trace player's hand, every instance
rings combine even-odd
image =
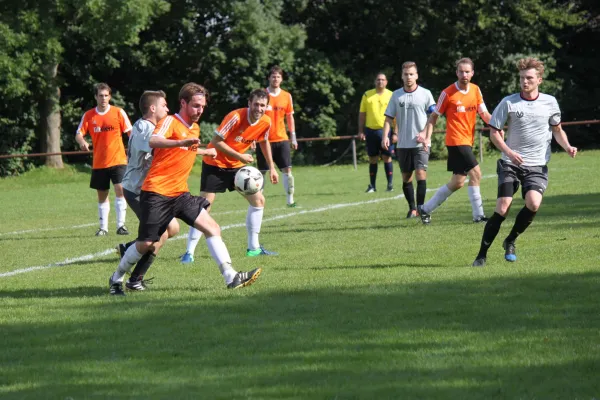
[[[181,147],[190,147],[196,145],[196,146],[200,143],[200,139],[198,138],[188,138],[190,139],[185,139],[181,141]]]
[[[251,146],[250,144],[250,149],[253,151],[255,151],[257,146],[256,145],[256,141],[252,141]]]
[[[253,162],[254,160],[253,156],[250,154],[241,154],[240,161],[241,161],[246,164],[249,164]]]
[[[293,150],[297,150],[298,148],[298,142],[296,141],[292,141],[291,143],[291,147]]]
[[[273,168],[274,169],[270,169],[270,180],[272,184],[277,184],[279,181],[279,177],[277,171]]]
[[[358,136],[361,141],[364,141],[366,138],[365,134],[360,132],[359,132]]]
[[[386,136],[382,138],[381,146],[383,148],[381,149],[388,150],[389,144],[389,138]]]
[[[575,147],[569,146],[567,149],[567,153],[573,158],[575,157],[578,151],[579,150]]]
[[[217,154],[217,152],[215,148],[208,148],[203,151],[203,155],[206,156],[213,158],[213,159],[216,158]]]
[[[507,155],[513,164],[517,165],[521,165],[523,162],[523,158],[517,153],[513,151],[507,154]]]
[[[90,150],[89,145],[87,142],[82,142],[84,143],[80,143],[80,150],[83,151],[88,151]]]
[[[391,137],[391,141],[394,145],[395,144],[398,142],[398,135],[396,133],[392,133]]]
[[[417,143],[421,143],[425,146],[427,143],[425,131],[421,131],[416,137],[416,139]]]

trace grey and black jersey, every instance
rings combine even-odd
[[[552,137],[551,126],[558,126],[561,122],[561,113],[557,101],[553,96],[541,93],[535,100],[527,100],[521,97],[520,92],[504,98],[493,112],[489,125],[500,130],[507,124],[507,146],[518,154],[524,159],[523,166],[542,166],[547,164],[550,158],[550,145]],[[501,158],[507,162],[512,162],[504,153]]]
[[[424,128],[427,122],[428,115],[433,109],[435,102],[431,93],[428,89],[418,86],[413,92],[407,92],[402,88],[394,91],[384,114],[388,117],[396,119],[396,123],[398,130],[398,141],[396,145],[397,148],[409,148],[422,147],[422,143],[417,143],[416,138]]]
[[[135,194],[140,194],[141,187],[146,177],[152,161],[152,149],[149,145],[149,141],[155,128],[153,123],[144,119],[140,119],[135,122],[129,138],[127,153],[128,158],[128,162],[125,174],[122,183],[123,188]]]

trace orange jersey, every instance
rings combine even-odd
[[[464,145],[473,146],[476,120],[477,115],[481,105],[485,107],[482,95],[480,89],[477,85],[470,83],[467,93],[461,91],[458,87],[457,82],[444,89],[438,100],[435,111],[439,115],[445,114],[447,122],[446,131],[446,146],[455,146]]]
[[[267,90],[269,92],[270,100],[265,114],[271,118],[272,128],[270,134],[269,140],[271,143],[289,140],[286,130],[285,122],[286,116],[294,113],[292,98],[291,93],[280,89],[279,95],[275,95]]]
[[[271,126],[271,121],[269,117],[264,115],[252,125],[249,121],[249,108],[242,108],[230,112],[223,120],[214,133],[224,139],[224,143],[239,153],[245,153],[254,141],[261,141],[269,139],[269,133]],[[222,168],[240,168],[246,164],[234,158],[228,156],[217,150],[217,157],[213,159],[212,157],[206,156],[202,160],[207,164]],[[211,142],[207,147],[214,148]]]
[[[187,181],[196,158],[197,146],[190,147],[160,148],[153,148],[153,158],[152,163],[145,180],[142,186],[142,190],[147,191],[154,192],[167,197],[174,197],[189,191]],[[173,116],[168,116],[161,120],[156,127],[153,134],[172,140],[181,140],[200,137],[200,129],[197,123],[193,123],[190,127],[177,113]]]
[[[102,114],[95,108],[88,111],[84,114],[78,127],[76,133],[85,136],[88,132],[92,138],[93,152],[93,169],[99,169],[108,168],[117,165],[127,165],[127,159],[122,138],[122,133],[128,133],[132,130],[132,126],[126,113],[121,108],[109,105],[108,109]]]

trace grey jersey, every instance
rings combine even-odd
[[[433,109],[435,102],[431,93],[428,89],[418,86],[413,92],[407,92],[402,88],[394,91],[386,109],[385,115],[391,118],[395,118],[398,129],[398,141],[396,145],[397,148],[409,148],[422,147],[422,143],[417,143],[416,138],[420,131],[424,130],[428,117],[428,115]]]
[[[502,129],[506,123],[508,126],[506,143],[508,147],[519,154],[524,159],[523,166],[541,166],[546,165],[550,158],[550,145],[552,137],[551,126],[559,125],[561,121],[561,113],[557,101],[553,96],[541,93],[535,100],[524,100],[519,93],[504,98],[494,111],[489,125],[497,129]],[[503,153],[502,159],[510,164],[510,159]]]
[[[155,128],[153,123],[144,119],[140,119],[135,122],[129,138],[128,148],[127,152],[128,160],[126,171],[123,178],[122,184],[123,188],[136,194],[140,194],[141,188],[150,167],[152,160],[152,149],[149,145],[149,141]]]

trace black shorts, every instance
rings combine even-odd
[[[202,168],[200,190],[201,192],[214,193],[223,193],[227,191],[235,191],[234,179],[237,172],[240,168],[222,168],[202,162]]]
[[[124,197],[130,209],[135,213],[138,218],[138,220],[141,220],[141,214],[140,195],[130,191],[126,189],[123,189]]]
[[[90,184],[90,188],[104,191],[110,189],[110,182],[112,181],[113,185],[121,183],[126,170],[126,165],[117,165],[108,168],[98,169],[92,169]]]
[[[512,197],[522,185],[522,197],[525,198],[526,193],[530,190],[535,190],[543,195],[548,186],[548,170],[547,166],[517,166],[511,163],[508,163],[503,160],[498,160],[497,164],[498,184],[498,198],[503,197]]]
[[[274,164],[281,170],[288,168],[292,166],[291,160],[290,141],[283,141],[281,142],[270,143],[271,147],[272,156]],[[264,155],[261,149],[259,144],[257,144],[256,151],[257,166],[260,171],[268,171],[269,168]]]
[[[413,148],[396,148],[396,156],[402,173],[407,173],[412,172],[416,169],[417,170],[422,170],[426,171],[428,166],[429,155],[429,151],[427,151],[422,147],[417,147]]]
[[[383,135],[383,129],[374,130],[372,129],[366,128],[364,129],[367,148],[367,153],[369,157],[379,156],[380,155],[391,156],[394,152],[396,144],[392,144],[392,139],[391,137],[393,132],[390,128],[389,136],[390,144],[388,150],[384,150],[381,146],[382,139]]]
[[[207,208],[211,205],[204,197],[194,196],[187,192],[175,197],[168,197],[152,192],[141,191],[140,197],[141,209],[141,215],[137,241],[149,241],[156,242],[166,230],[169,224],[173,218],[179,218],[187,224],[193,226],[195,221],[202,210]]]
[[[470,170],[474,168],[479,165],[472,150],[471,146],[462,145],[464,146],[447,146],[448,154],[447,166],[447,170],[453,172],[453,174],[466,176]]]

